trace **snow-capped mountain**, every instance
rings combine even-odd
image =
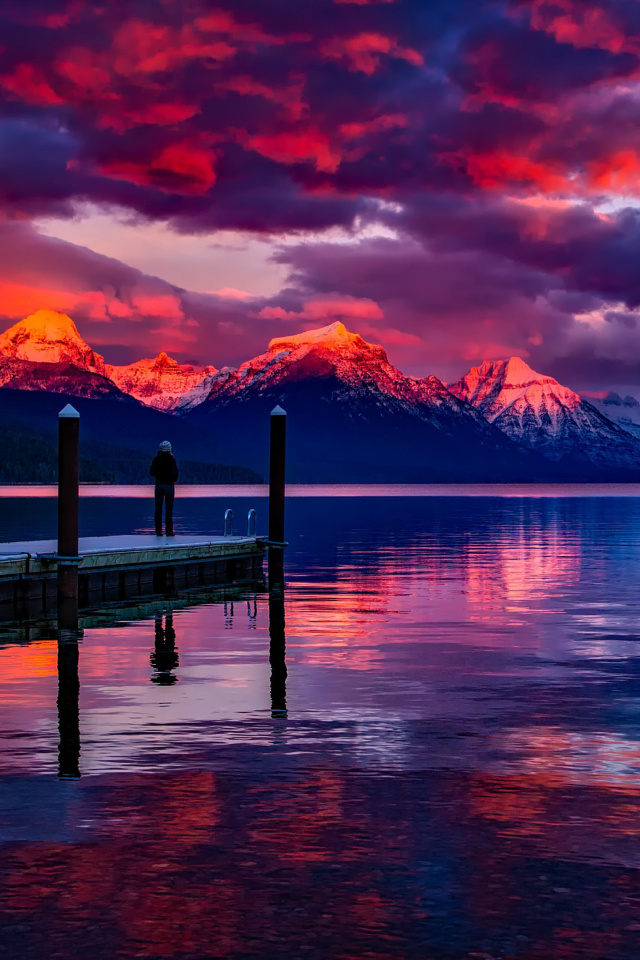
[[[640,439],[640,403],[636,397],[629,395],[622,396],[613,390],[597,394],[582,393],[583,399],[624,430]]]
[[[218,371],[214,366],[198,367],[187,365],[182,365],[162,352],[154,359],[144,359],[125,366],[107,365],[107,375],[122,391],[134,397],[144,404],[166,412],[171,412],[178,408],[189,408],[205,399],[210,391]]]
[[[65,393],[71,396],[100,398],[111,396],[122,398],[122,394],[107,376],[103,358],[92,350],[80,336],[74,323],[67,315],[46,310],[40,310],[11,327],[0,336],[0,387],[32,391],[44,391],[52,393]]]
[[[105,363],[103,358],[92,350],[81,337],[72,319],[65,314],[41,309],[12,326],[0,336],[0,356],[35,363],[62,364],[70,364],[83,370],[105,376]]]
[[[291,477],[301,482],[316,480],[403,480],[407,482],[453,479],[509,479],[535,471],[536,466],[471,407],[452,395],[437,378],[415,379],[404,375],[390,364],[382,347],[368,343],[338,322],[322,328],[271,340],[267,352],[247,362],[214,383],[207,399],[185,417],[225,436],[236,460],[242,447],[250,455],[265,457],[266,431],[252,449],[246,439],[255,438],[257,422],[267,424],[269,411],[278,402],[289,413],[289,428],[293,435]]]
[[[65,314],[47,310],[40,310],[11,327],[0,336],[0,386],[24,390],[41,390],[73,396],[93,397],[129,395],[145,405],[161,411],[172,412],[180,406],[186,408],[203,401],[219,373],[214,366],[200,367],[179,364],[162,352],[156,359],[142,360],[127,366],[107,365],[102,356],[94,351],[81,337],[72,319]]]
[[[384,347],[368,343],[358,335],[350,332],[340,321],[325,327],[271,340],[266,353],[243,363],[240,367],[214,382],[206,402],[219,408],[233,400],[244,402],[250,397],[277,392],[281,395],[294,383],[326,380],[331,382],[332,400],[346,404],[352,416],[358,418],[366,413],[360,405],[365,400],[381,410],[402,411],[432,423],[440,421],[451,424],[448,419],[452,414],[483,430],[482,421],[469,406],[460,403],[435,376],[419,379],[407,377],[389,363]]]
[[[512,439],[555,461],[566,460],[604,468],[618,467],[640,469],[640,442],[615,424],[577,394],[550,377],[536,373],[521,358],[513,357],[508,360],[484,362],[448,388],[457,396],[472,405],[490,422]]]
[[[272,340],[266,352],[235,369],[182,365],[165,354],[124,366],[109,365],[82,338],[70,316],[41,309],[0,335],[0,385],[6,406],[25,404],[23,391],[99,400],[102,411],[121,430],[122,420],[147,407],[181,417],[183,437],[192,436],[216,461],[241,463],[263,473],[268,457],[268,422],[270,409],[278,403],[288,411],[290,438],[289,478],[293,481],[426,482],[576,479],[634,479],[640,475],[640,438],[640,403],[612,394],[588,401],[551,378],[539,375],[519,359],[482,363],[449,389],[433,375],[423,379],[406,376],[390,364],[382,346],[368,343],[341,323]]]

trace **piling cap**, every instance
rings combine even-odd
[[[287,416],[286,412],[281,406],[277,405],[271,412],[271,416]]]
[[[79,412],[70,404],[67,404],[59,413],[59,418],[79,418],[80,416]]]

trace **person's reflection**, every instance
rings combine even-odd
[[[269,623],[270,645],[269,661],[271,666],[271,679],[270,683],[271,695],[271,710],[273,718],[287,718],[286,685],[287,678],[286,655],[284,595],[279,591],[269,595]]]
[[[162,685],[172,685],[178,680],[172,672],[179,664],[178,654],[175,646],[176,636],[173,624],[173,614],[170,612],[166,614],[164,625],[162,615],[156,616],[155,623],[155,647],[150,656],[150,662],[156,673],[151,677],[152,682]]]
[[[80,778],[80,739],[79,716],[79,640],[82,634],[79,628],[77,599],[69,601],[61,601],[58,608],[58,696],[57,700],[59,736],[58,759],[58,777],[64,780],[74,780]]]

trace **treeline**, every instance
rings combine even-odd
[[[29,483],[55,483],[57,479],[57,443],[37,433],[22,429],[19,433],[0,425],[0,443],[2,451],[0,458],[0,483],[8,484]],[[82,447],[79,469],[81,482],[128,483],[150,483],[149,468],[153,454],[145,455],[137,451],[85,443]],[[187,460],[178,457],[181,483],[217,484],[249,484],[262,483],[263,479],[259,474],[248,468]]]

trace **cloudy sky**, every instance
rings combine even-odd
[[[166,350],[180,359],[232,365],[263,351],[270,338],[340,320],[369,340],[384,344],[391,360],[408,373],[453,379],[478,361],[518,355],[577,389],[640,383],[640,9],[636,0],[291,0],[4,0],[0,5],[0,315],[7,324],[42,306],[69,312],[85,337],[111,361],[124,362]]]

